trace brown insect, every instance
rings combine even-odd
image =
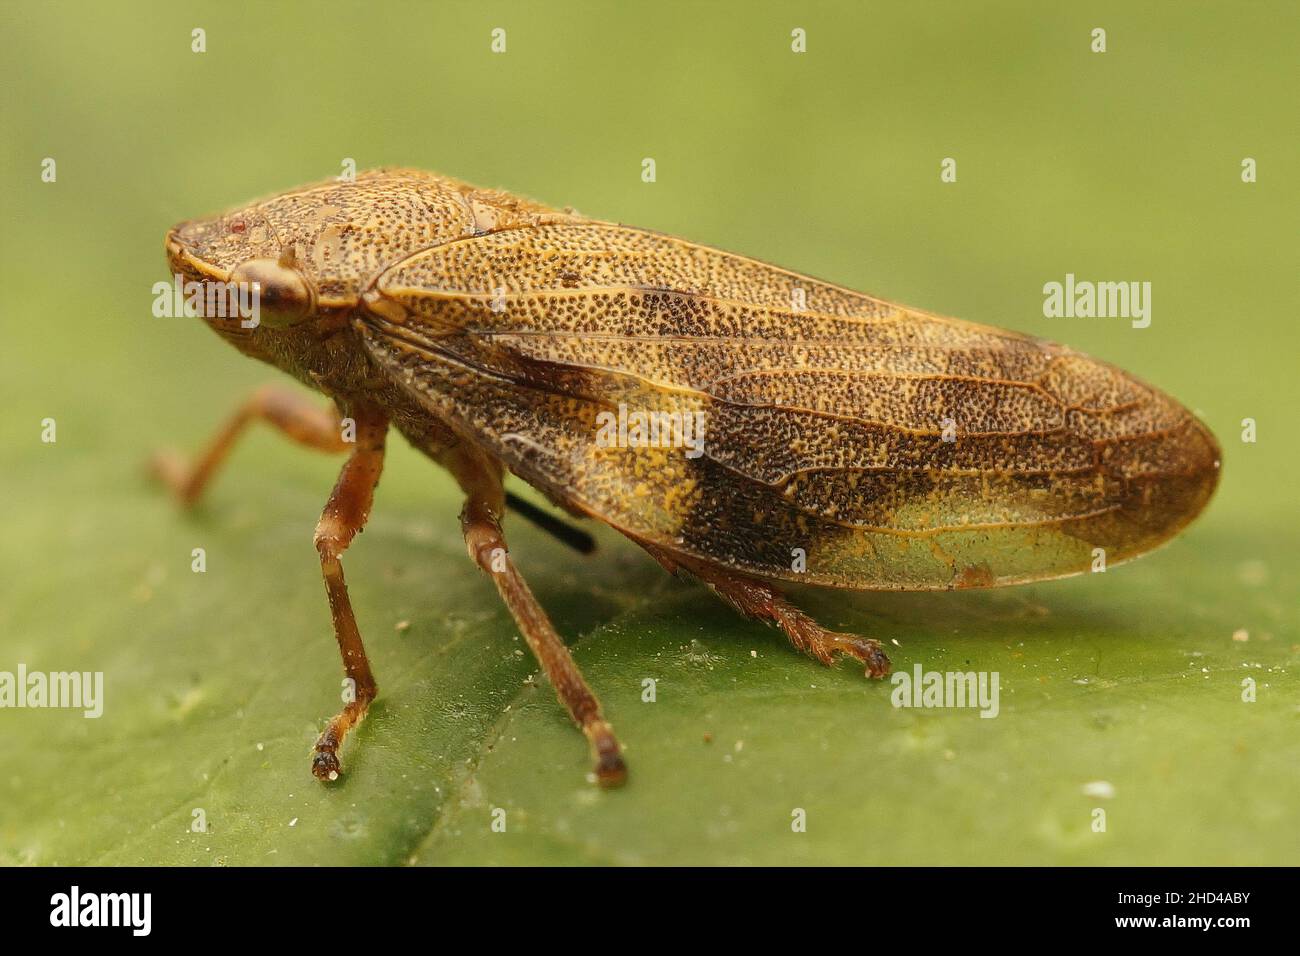
[[[584,217],[424,172],[391,168],[297,189],[210,219],[181,223],[166,235],[166,251],[174,273],[209,290],[258,286],[261,324],[207,314],[207,323],[243,353],[270,363],[334,400],[329,413],[274,387],[255,392],[191,466],[168,454],[156,457],[155,468],[186,505],[197,500],[244,425],[260,418],[309,447],[348,455],[314,533],[337,638],[356,696],[329,723],[315,746],[312,771],[323,780],[338,777],[340,744],[378,693],[345,587],[340,556],[368,519],[390,425],[452,474],[467,496],[460,520],[469,554],[490,576],[560,698],[591,744],[599,783],[617,785],[627,776],[618,741],[563,643],[512,562],[500,524],[508,507],[585,551],[589,537],[503,490],[504,474],[511,471],[572,515],[598,518],[639,544],[668,570],[700,579],[743,615],[780,627],[796,647],[825,663],[846,655],[880,678],[890,665],[877,640],[828,631],[783,599],[774,580],[853,589],[946,589],[1011,584],[1081,573],[1102,553],[1110,565],[1147,551],[1174,535],[1204,507],[1216,484],[1221,453],[1210,431],[1174,400],[1109,365],[1025,335],[931,315],[682,239]]]

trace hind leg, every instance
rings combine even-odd
[[[778,626],[787,636],[795,648],[827,665],[833,664],[837,656],[850,657],[864,664],[868,676],[880,679],[889,673],[891,664],[880,643],[876,640],[828,630],[786,600],[776,588],[760,580],[721,569],[713,565],[689,559],[639,542],[663,566],[673,574],[684,573],[701,581],[732,607],[746,617]]]

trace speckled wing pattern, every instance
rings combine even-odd
[[[387,268],[374,284],[360,326],[371,357],[424,405],[558,503],[604,521],[636,539],[752,575],[857,589],[926,589],[1006,584],[1087,571],[1100,547],[1111,564],[1148,550],[1174,534],[1201,509],[1217,481],[1218,449],[1208,431],[1178,403],[1110,366],[1065,348],[1015,333],[921,313],[753,260],[648,231],[572,216],[435,244]],[[684,448],[603,448],[597,441],[599,412],[617,412],[620,403],[629,411],[704,413],[703,455],[691,459]]]

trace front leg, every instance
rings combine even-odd
[[[358,409],[353,416],[356,422],[356,447],[345,464],[317,525],[314,540],[319,556],[335,632],[351,694],[342,711],[332,719],[316,743],[312,765],[313,773],[322,780],[335,780],[339,776],[340,766],[337,753],[348,731],[360,721],[378,692],[350,602],[340,558],[355,536],[363,529],[372,506],[373,494],[382,474],[388,419],[378,409]]]
[[[257,389],[235,412],[213,438],[206,449],[190,463],[173,452],[158,452],[149,462],[152,472],[163,481],[184,506],[191,507],[197,502],[247,426],[254,421],[264,421],[299,444],[329,453],[344,453],[352,447],[342,438],[342,425],[335,409],[320,409],[304,394],[269,384]]]

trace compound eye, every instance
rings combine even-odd
[[[230,281],[253,288],[256,282],[256,301],[261,324],[273,327],[286,327],[309,318],[314,308],[314,298],[307,282],[295,268],[273,258],[259,258],[244,261],[231,272]]]

